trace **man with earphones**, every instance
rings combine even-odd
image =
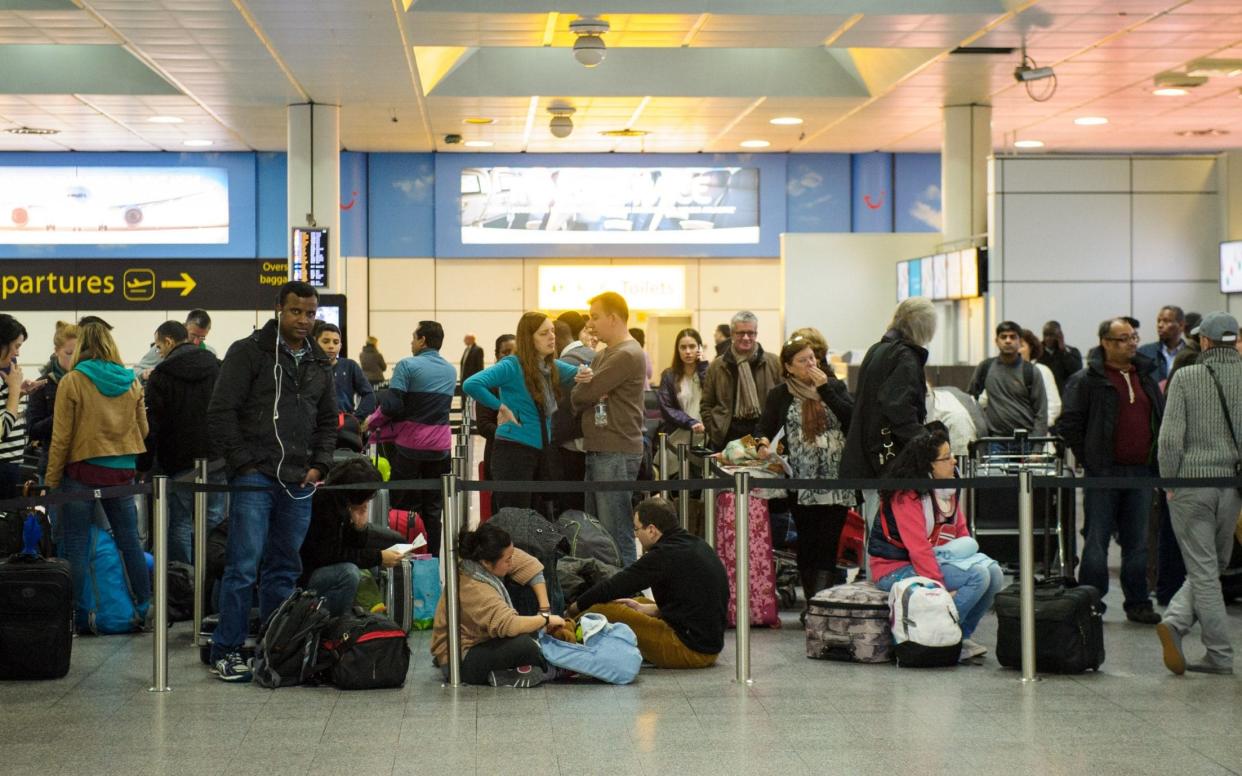
[[[225,570],[220,587],[220,620],[212,640],[211,667],[220,680],[232,682],[249,682],[252,669],[239,653],[246,637],[255,584],[258,577],[260,614],[264,621],[293,591],[301,572],[300,550],[310,522],[315,486],[331,467],[338,423],[333,373],[328,357],[310,336],[318,307],[318,291],[304,282],[289,282],[280,288],[274,319],[245,339],[234,342],[224,358],[208,410],[208,425],[212,442],[225,460],[230,486],[246,488],[232,493]]]

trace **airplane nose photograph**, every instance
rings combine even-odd
[[[567,775],[1242,774],[1242,694],[1233,649],[1242,628],[1242,4],[1210,0],[578,0],[0,0],[0,773],[69,776]]]

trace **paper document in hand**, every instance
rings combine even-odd
[[[420,534],[413,543],[397,543],[386,549],[389,551],[394,551],[404,555],[412,554],[418,549],[427,545],[427,541],[425,537]]]

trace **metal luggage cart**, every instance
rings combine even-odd
[[[1012,437],[983,437],[971,442],[963,473],[964,477],[1017,476],[1020,471],[1030,471],[1037,476],[1072,476],[1073,470],[1067,464],[1067,447],[1060,436],[1033,437],[1023,430],[1017,430]],[[1076,525],[1075,488],[1037,489],[1035,501],[1035,542],[1037,563],[1042,559],[1043,575],[1071,576],[1074,567],[1076,546],[1075,529]],[[1017,571],[1018,506],[1016,490],[971,490],[965,495],[966,513],[972,535],[978,540],[982,551],[997,559],[1009,571]]]

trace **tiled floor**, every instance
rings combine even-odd
[[[753,687],[735,685],[732,642],[716,668],[697,672],[645,670],[632,686],[552,685],[530,690],[443,687],[429,662],[426,633],[414,636],[415,666],[402,690],[347,693],[325,688],[263,689],[226,685],[207,675],[182,623],[171,632],[171,693],[149,694],[151,636],[78,638],[70,676],[57,682],[0,684],[0,774],[167,774],[171,776],[333,774],[609,774],[878,774],[1219,774],[1242,773],[1242,678],[1167,674],[1152,629],[1126,623],[1112,600],[1106,623],[1107,660],[1100,674],[1048,678],[1029,688],[989,657],[983,666],[930,671],[807,661],[796,616],[787,611],[784,630],[752,632]],[[1231,607],[1234,642],[1242,646],[1242,607]],[[995,620],[989,615],[977,635],[984,644],[994,644]],[[1186,642],[1192,659],[1201,649],[1194,634]]]

